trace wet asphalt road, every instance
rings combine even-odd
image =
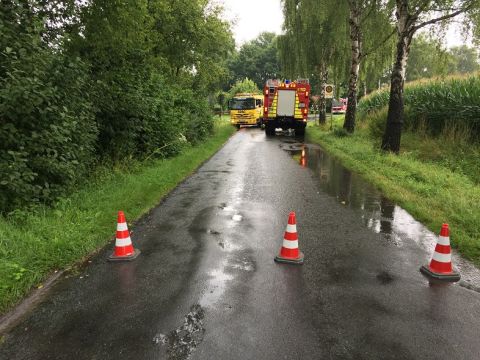
[[[307,167],[309,158],[301,155],[302,146],[296,139],[280,136],[267,139],[259,129],[241,129],[216,155],[169,195],[162,203],[134,227],[132,235],[135,246],[143,251],[133,263],[112,264],[105,261],[113,245],[107,248],[79,273],[59,282],[40,306],[5,337],[0,345],[0,359],[336,359],[480,359],[480,293],[459,285],[429,285],[418,270],[431,253],[416,241],[409,241],[398,231],[394,237],[383,206],[378,218],[378,228],[391,231],[372,231],[371,220],[365,218],[365,206],[349,206],[353,186],[340,187],[335,196],[321,185],[323,169]],[[277,264],[272,261],[281,244],[290,210],[296,211],[300,248],[305,254],[305,264],[301,266]],[[345,174],[335,182],[350,181]]]

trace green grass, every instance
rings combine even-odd
[[[480,191],[478,165],[480,161],[480,148],[472,146],[456,146],[443,138],[435,139],[419,134],[406,133],[402,138],[402,151],[400,155],[386,154],[380,151],[378,141],[373,141],[365,124],[352,135],[345,136],[340,130],[329,131],[329,124],[322,127],[312,126],[307,131],[308,141],[320,143],[329,153],[341,160],[346,167],[358,173],[382,191],[387,197],[396,202],[429,228],[433,232],[438,233],[442,223],[446,222],[450,223],[452,244],[467,258],[480,265]],[[343,117],[337,117],[334,122],[337,130],[343,124]]]
[[[114,234],[117,210],[125,210],[128,222],[133,222],[153,207],[182,180],[189,175],[204,161],[214,154],[235,130],[228,123],[224,121],[216,125],[215,134],[204,142],[194,147],[187,148],[179,155],[173,158],[129,166],[127,170],[120,168],[105,170],[103,174],[92,177],[79,191],[62,200],[53,208],[39,208],[34,213],[17,211],[7,218],[0,217],[0,313],[5,312],[33,288],[39,286],[55,270],[69,268],[97,250],[105,246]]]

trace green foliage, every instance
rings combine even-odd
[[[378,140],[381,139],[385,131],[387,115],[388,111],[388,107],[384,107],[377,110],[370,112],[368,116],[368,129],[370,137],[374,140]]]
[[[191,99],[184,99],[180,94],[181,90],[170,86],[166,86],[164,79],[155,74],[149,81],[143,93],[142,100],[145,104],[145,110],[142,114],[137,123],[133,124],[137,134],[134,139],[137,154],[137,157],[145,156],[149,158],[154,157],[164,157],[176,154],[185,144],[186,139],[184,137],[188,113],[188,109],[186,109],[190,103]]]
[[[136,143],[141,131],[141,124],[148,118],[154,116],[154,108],[149,100],[150,96],[156,95],[149,92],[149,78],[147,30],[140,25],[148,21],[149,17],[145,4],[129,2],[104,0],[98,0],[82,10],[81,16],[84,29],[82,33],[72,35],[73,41],[68,44],[68,49],[72,54],[81,56],[84,60],[90,64],[93,87],[91,91],[94,95],[92,99],[96,114],[96,121],[99,127],[99,138],[98,147],[101,156],[106,156],[116,161],[126,157],[133,156],[138,153]]]
[[[227,106],[227,102],[230,94],[224,91],[219,91],[216,95],[216,99],[214,100],[218,106],[218,110],[222,110],[226,108]]]
[[[477,141],[480,134],[480,77],[478,74],[470,77],[452,77],[448,78],[414,82],[406,84],[404,93],[405,103],[405,128],[416,130],[425,128],[428,133],[435,136],[448,132],[453,136],[461,134],[473,141]],[[360,118],[364,119],[372,114],[375,124],[383,117],[383,109],[388,106],[389,96],[388,88],[372,93],[360,101],[358,108]],[[373,127],[378,128],[378,124]]]
[[[340,138],[349,136],[350,134],[345,128],[341,127],[335,127],[333,131],[333,133],[336,137],[340,137]]]
[[[64,195],[92,169],[96,162],[117,164],[125,159],[140,159],[171,156],[178,153],[187,143],[195,144],[212,133],[213,122],[207,100],[228,77],[227,59],[235,48],[229,24],[221,19],[221,8],[206,0],[189,0],[169,1],[163,0],[127,2],[119,0],[98,0],[90,2],[77,2],[69,0],[39,1],[22,1],[4,0],[0,14],[0,171],[0,213],[35,203],[49,203]]]
[[[443,76],[447,75],[454,62],[454,58],[442,46],[441,42],[437,39],[431,39],[421,34],[413,39],[407,65],[406,77],[409,82],[423,78],[429,78],[435,76]]]
[[[95,161],[94,150],[97,130],[88,94],[90,84],[85,64],[77,58],[69,58],[62,54],[56,54],[41,41],[38,29],[39,21],[33,14],[25,15],[24,9],[15,8],[12,4],[11,12],[2,12],[0,16],[0,27],[3,31],[0,47],[0,142],[0,211],[9,210],[28,203],[48,201],[63,194],[65,189],[88,171],[91,164]],[[24,15],[24,23],[11,23],[8,18],[14,14]]]
[[[232,59],[229,65],[229,68],[233,75],[233,80],[238,81],[247,78],[251,79],[259,88],[263,88],[265,81],[272,78],[274,79],[280,77],[280,67],[277,46],[277,38],[274,33],[264,32],[255,39],[242,45],[238,53]]]
[[[283,5],[285,34],[278,36],[278,44],[282,69],[286,76],[293,78],[300,77],[310,77],[313,94],[319,94],[323,83],[321,73],[325,71],[328,75],[326,80],[336,84],[338,95],[344,96],[347,91],[351,53],[349,18],[349,5],[347,1],[309,0],[299,2],[295,0],[284,0]],[[390,4],[367,0],[356,2],[362,12],[361,22],[362,40],[362,55],[359,82],[369,89],[377,88],[378,79],[384,77],[391,63],[394,44],[393,39],[387,37],[394,29],[390,22]]]
[[[241,93],[247,93],[260,94],[262,93],[257,86],[253,81],[247,78],[245,78],[245,79],[237,81],[231,88],[228,93],[229,93],[229,98],[233,98],[236,94]]]
[[[480,70],[479,54],[478,51],[474,48],[469,47],[465,45],[450,48],[449,52],[452,56],[453,59],[451,67],[449,70],[450,73],[461,73],[463,74],[476,72]]]
[[[228,79],[227,60],[234,51],[234,42],[230,26],[227,22],[221,19],[222,8],[207,0],[179,0],[173,1],[161,0],[149,1],[148,7],[153,25],[151,37],[153,54],[157,57],[157,61],[163,65],[168,74],[174,78],[175,82],[186,81],[196,90],[212,92]]]
[[[348,35],[348,6],[346,2],[333,2],[326,0],[309,0],[299,3],[295,0],[285,0],[283,4],[285,34],[279,37],[279,46],[282,69],[287,77],[295,78],[300,77],[310,78],[312,74],[320,73],[322,68],[329,68],[332,80],[344,81],[347,71],[349,56],[348,50],[350,49]],[[320,93],[321,84],[315,85],[313,92]]]
[[[186,115],[186,127],[185,134],[186,138],[191,144],[195,144],[204,139],[209,135],[212,134],[214,125],[211,111],[208,103],[206,99],[202,99],[197,96],[191,91],[187,90],[183,90],[185,102],[184,111]]]
[[[430,38],[421,34],[413,39],[408,61],[406,75],[409,82],[423,78],[429,78],[437,76],[445,76],[451,74],[462,73],[460,74],[472,73],[480,70],[480,65],[476,49],[464,45],[447,49],[443,48],[440,39]]]

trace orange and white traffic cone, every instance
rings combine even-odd
[[[304,258],[304,254],[299,250],[298,243],[298,238],[296,226],[296,219],[295,212],[290,212],[288,222],[284,236],[283,244],[279,254],[273,259],[277,262],[283,263],[298,264],[303,264]]]
[[[307,161],[306,152],[305,148],[303,148],[301,154],[300,160],[299,162],[301,166],[302,167],[306,167],[307,165]]]
[[[449,229],[448,224],[443,224],[438,239],[432,259],[429,266],[423,266],[419,269],[425,276],[438,280],[448,282],[456,282],[460,280],[460,274],[452,269],[450,240],[449,237]]]
[[[140,254],[140,250],[134,248],[131,240],[126,221],[125,216],[123,211],[119,211],[118,216],[116,236],[115,249],[114,251],[108,258],[109,261],[130,261],[136,258]]]

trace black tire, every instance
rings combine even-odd
[[[304,136],[305,134],[305,127],[301,126],[295,129],[295,135],[300,136]]]
[[[239,128],[240,129],[241,126],[238,124],[236,125],[235,125],[238,131]]]
[[[267,123],[265,125],[265,132],[267,136],[271,136],[275,135],[275,127],[271,125],[273,124]]]

